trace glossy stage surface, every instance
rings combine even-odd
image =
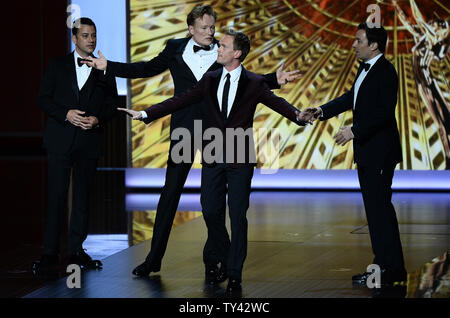
[[[364,271],[372,259],[370,243],[361,195],[357,192],[252,192],[248,216],[248,255],[244,265],[243,278],[243,298],[301,298],[305,297],[362,298],[372,297],[372,291],[365,287],[352,287],[351,276]],[[163,298],[223,298],[226,282],[212,289],[204,286],[204,266],[202,260],[202,250],[207,234],[202,216],[196,218],[173,228],[161,271],[146,278],[135,278],[130,272],[145,259],[150,247],[150,241],[145,241],[103,259],[103,270],[90,270],[82,272],[80,289],[68,289],[65,277],[47,284],[24,297],[32,298],[64,297]],[[442,257],[450,248],[450,197],[448,193],[394,193],[393,201],[398,217],[406,265],[409,274],[403,297],[450,297],[449,290],[448,260]],[[153,210],[158,194],[135,194],[142,199],[133,202],[132,210]],[[185,194],[181,202],[180,211],[186,203],[188,209],[194,209],[198,194]]]

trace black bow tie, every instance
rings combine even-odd
[[[90,66],[86,64],[83,64],[80,62],[85,61],[89,61],[86,59],[78,57],[77,59],[77,63],[80,68],[82,65],[86,65],[87,67],[91,67]]]
[[[361,62],[360,67],[364,68],[365,71],[368,72],[370,68],[370,64],[368,63]]]
[[[212,48],[209,46],[200,46],[194,45],[193,48],[194,53],[199,52],[197,51],[202,50],[208,51]]]

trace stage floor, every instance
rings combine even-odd
[[[302,298],[306,297],[321,298],[365,298],[373,296],[371,290],[365,287],[352,287],[351,275],[364,271],[372,259],[370,243],[361,195],[357,192],[252,192],[248,216],[248,255],[244,265],[243,278],[243,298]],[[102,260],[104,265],[102,270],[82,271],[81,288],[69,289],[64,278],[50,283],[24,297],[29,298],[63,298],[67,297],[96,298],[100,297],[125,298],[223,298],[226,282],[214,288],[205,288],[204,283],[204,266],[202,260],[202,251],[206,236],[206,228],[202,217],[198,217],[173,229],[171,235],[161,271],[146,278],[136,278],[130,272],[145,259],[150,247],[149,240],[130,247]],[[407,297],[422,297],[425,291],[419,290],[418,281],[426,263],[450,250],[450,195],[446,193],[394,193],[393,201],[398,217],[406,265],[409,275]],[[144,200],[137,206],[132,207],[144,210],[152,209],[151,204]],[[187,194],[190,202],[196,202],[195,194]],[[139,194],[153,202],[151,194]]]

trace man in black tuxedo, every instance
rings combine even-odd
[[[50,61],[48,68],[43,78],[37,101],[39,107],[49,116],[44,137],[44,145],[48,153],[48,208],[45,222],[44,245],[43,255],[40,262],[34,262],[35,270],[42,271],[57,267],[59,262],[59,241],[61,224],[66,206],[71,170],[73,177],[73,201],[68,238],[69,263],[91,268],[101,267],[101,262],[92,260],[82,247],[82,243],[87,238],[89,191],[96,169],[96,164],[101,152],[101,128],[115,113],[117,93],[115,78],[82,64],[81,60],[91,55],[96,48],[96,26],[90,18],[80,18],[74,22],[72,30],[72,40],[77,48],[71,54]]]
[[[366,23],[361,23],[358,28],[353,46],[357,57],[362,60],[354,83],[350,91],[318,108],[314,109],[314,117],[326,120],[350,109],[353,109],[353,127],[342,127],[335,137],[338,144],[343,145],[353,139],[354,155],[367,218],[374,257],[373,263],[381,266],[381,284],[390,284],[396,281],[402,281],[406,279],[406,274],[396,214],[391,201],[392,193],[391,186],[395,168],[402,158],[399,134],[395,114],[395,109],[397,101],[398,77],[394,67],[383,55],[387,41],[387,34],[384,28],[369,28]],[[364,285],[371,273],[366,272],[352,277],[354,283]]]
[[[115,76],[129,78],[143,78],[155,76],[169,69],[174,82],[174,91],[175,95],[182,93],[196,85],[207,71],[215,70],[222,67],[216,62],[218,46],[217,41],[214,37],[215,30],[216,14],[210,5],[196,7],[187,15],[187,24],[190,37],[178,39],[169,40],[164,49],[158,56],[147,62],[132,63],[128,64],[109,61],[99,52],[100,58],[93,60],[87,64]],[[183,188],[192,165],[197,149],[192,148],[189,162],[173,162],[171,155],[171,151],[175,143],[171,141],[165,181],[158,204],[151,245],[151,249],[144,262],[133,270],[133,274],[141,277],[160,271],[162,259],[164,255],[175,215]],[[201,119],[198,104],[193,104],[172,114],[170,126],[170,133],[181,127],[189,130],[194,137],[194,120]],[[277,72],[264,76],[271,88],[277,88],[281,85],[296,78],[298,71],[284,72],[282,66]],[[225,279],[223,270],[218,267],[219,256],[209,257],[217,259],[205,267],[206,282],[214,283]],[[204,252],[205,256],[216,252],[207,245]]]
[[[147,123],[202,101],[198,106],[203,118],[202,126],[204,131],[212,129],[221,132],[221,138],[216,138],[212,141],[203,138],[201,201],[203,214],[208,230],[207,244],[221,257],[220,262],[225,265],[228,280],[227,293],[241,292],[242,269],[247,252],[247,222],[246,213],[249,206],[250,187],[256,160],[254,152],[253,134],[237,133],[236,137],[230,138],[230,130],[234,132],[252,130],[254,114],[258,103],[263,103],[298,125],[305,125],[304,115],[285,100],[273,94],[262,77],[246,70],[241,64],[250,50],[250,40],[244,33],[229,30],[219,44],[217,63],[221,64],[222,68],[206,73],[197,85],[191,90],[148,108],[143,112],[119,108],[137,120],[142,120]],[[231,241],[225,225],[226,196],[227,192],[231,226]],[[207,258],[212,255],[203,255],[206,264],[215,260]],[[213,151],[209,145],[216,144]],[[210,154],[205,149],[211,149]]]

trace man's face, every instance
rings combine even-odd
[[[196,42],[200,45],[205,46],[209,46],[212,42],[214,37],[215,29],[215,20],[213,16],[206,14],[204,14],[202,18],[197,18],[195,21],[193,26],[189,25],[189,32],[193,38],[195,42]]]
[[[84,57],[89,55],[93,53],[96,47],[96,30],[94,26],[89,25],[81,24],[77,34],[72,36],[72,40],[76,47],[78,51],[78,53]]]
[[[236,54],[239,54],[240,50],[234,50],[233,41],[234,43],[234,37],[230,35],[226,35],[220,40],[219,44],[217,62],[218,63],[225,66],[231,64],[234,59],[240,57]]]
[[[364,62],[368,60],[373,54],[373,50],[372,50],[370,45],[369,47],[367,36],[365,30],[361,29],[357,31],[352,47],[355,49],[356,56],[357,58],[363,60]],[[375,45],[374,43],[372,46]]]

